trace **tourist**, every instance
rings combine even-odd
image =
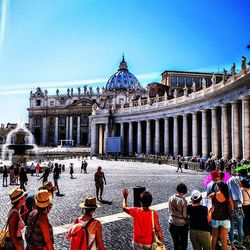
[[[54,249],[53,245],[54,241],[53,236],[53,229],[49,221],[48,216],[49,213],[52,207],[51,201],[52,199],[52,195],[46,190],[40,190],[35,196],[35,203],[36,209],[35,209],[30,213],[28,221],[28,225],[25,232],[25,237],[27,244],[27,250],[44,249],[48,250],[52,250]]]
[[[8,214],[8,227],[9,237],[6,238],[6,245],[4,249],[7,250],[12,250],[14,249],[19,250],[23,250],[24,248],[24,242],[22,236],[22,229],[24,229],[25,225],[21,217],[20,210],[20,209],[25,201],[25,196],[28,192],[24,192],[21,188],[15,187],[9,194],[10,200],[9,204],[12,204],[12,208],[10,210]]]
[[[35,168],[36,172],[36,176],[39,176],[40,170],[40,166],[38,162]]]
[[[80,203],[80,207],[84,213],[84,214],[75,220],[74,223],[75,225],[70,229],[68,235],[67,233],[66,239],[70,239],[71,237],[75,235],[82,230],[82,226],[86,228],[88,232],[88,240],[87,238],[88,245],[88,249],[91,250],[97,249],[100,250],[104,250],[106,249],[103,242],[102,229],[102,227],[101,222],[93,218],[94,213],[96,209],[100,207],[100,205],[96,203],[96,197],[94,196],[89,196],[85,199],[85,203]],[[75,242],[71,241],[71,249],[80,249],[82,248],[77,248],[72,245],[76,243],[79,247],[80,243],[79,242]]]
[[[57,189],[57,194],[60,194],[60,192],[58,184],[58,180],[60,176],[61,171],[58,165],[58,163],[55,163],[55,166],[53,171],[54,187],[56,191]]]
[[[35,166],[33,162],[30,167],[30,172],[32,177],[35,171]]]
[[[27,179],[27,174],[23,166],[22,168],[21,166],[20,171],[20,189],[24,189],[22,190],[26,191],[25,185],[27,185],[28,177]]]
[[[207,186],[206,189],[207,195],[211,194],[212,193],[217,192],[217,183],[220,179],[220,172],[217,170],[213,170],[215,171],[211,172],[212,180]]]
[[[69,165],[70,169],[70,173],[71,179],[73,179],[73,175],[74,171],[73,167],[73,163],[70,163],[70,167]]]
[[[87,168],[88,164],[84,159],[83,163],[83,167],[84,173],[87,173]]]
[[[14,168],[14,183],[15,185],[19,185],[18,181],[19,179],[19,165],[16,165]]]
[[[208,212],[208,210],[206,206],[202,206],[201,204],[202,198],[200,191],[196,190],[194,190],[191,195],[191,205],[188,205],[187,210],[189,220],[190,230],[190,237],[193,247],[194,250],[211,250],[210,232],[209,223],[211,219],[211,212]]]
[[[50,168],[46,168],[43,174],[38,180],[43,179],[42,183],[43,181],[43,186],[45,182],[48,182],[49,172],[50,174],[49,169]]]
[[[250,243],[250,206],[250,182],[245,179],[242,179],[240,183],[243,199],[243,209],[244,213],[243,226],[243,230],[245,235],[245,239],[247,243]]]
[[[10,185],[14,185],[15,183],[14,167],[15,166],[11,165],[10,170]]]
[[[122,205],[123,211],[133,217],[133,222],[134,228],[133,239],[134,249],[137,250],[145,249],[146,250],[150,250],[152,245],[153,240],[153,236],[152,232],[153,228],[152,223],[152,217],[154,220],[155,230],[158,237],[163,243],[163,236],[161,228],[158,221],[159,215],[153,210],[148,209],[151,205],[153,199],[151,193],[145,190],[140,196],[140,200],[142,207],[138,208],[134,207],[127,207],[127,198],[129,193],[127,189],[123,189],[123,201]]]
[[[102,200],[103,191],[104,187],[104,183],[106,186],[106,181],[104,173],[102,172],[102,168],[103,167],[99,166],[96,173],[95,172],[94,178],[96,189],[96,196],[98,200]]]
[[[228,187],[229,189],[229,193],[232,199],[234,206],[234,211],[232,215],[231,213],[230,222],[231,226],[229,234],[229,238],[231,245],[232,250],[234,246],[234,227],[236,221],[237,229],[237,238],[239,243],[238,248],[240,249],[244,249],[242,245],[243,241],[243,221],[244,215],[242,207],[243,203],[243,199],[242,192],[240,186],[240,180],[239,176],[232,176],[227,182]]]
[[[3,187],[7,187],[8,186],[7,183],[8,174],[8,170],[6,166],[7,165],[4,165],[3,172]]]
[[[187,248],[188,234],[188,230],[187,209],[187,202],[184,196],[187,192],[187,188],[185,184],[181,183],[177,186],[177,194],[175,194],[169,198],[169,230],[171,234],[174,244],[174,250],[186,250]]]
[[[222,244],[222,250],[227,250],[227,233],[229,229],[230,231],[230,219],[231,211],[233,211],[233,202],[229,194],[228,185],[223,182],[219,181],[217,184],[218,191],[210,194],[209,196],[212,200],[212,204],[213,206],[211,210],[212,216],[211,224],[212,230],[212,250],[215,250],[216,245],[218,237],[220,231],[220,236]]]
[[[81,166],[81,174],[84,170],[84,161],[82,161]]]
[[[182,174],[183,171],[182,170],[182,160],[181,156],[177,156],[177,169],[176,171],[177,173],[180,168]],[[183,159],[184,161],[184,158]]]

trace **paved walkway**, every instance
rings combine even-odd
[[[128,250],[132,249],[131,241],[132,237],[132,219],[128,216],[121,212],[122,196],[122,189],[126,187],[129,189],[128,205],[133,206],[133,187],[138,186],[143,186],[153,194],[153,208],[158,211],[160,218],[160,223],[163,230],[164,238],[168,249],[173,249],[172,241],[168,229],[168,215],[167,202],[169,197],[176,192],[176,187],[178,183],[183,182],[188,186],[188,196],[194,188],[204,191],[201,183],[206,173],[199,173],[189,170],[184,170],[184,173],[176,173],[176,167],[164,165],[141,163],[136,162],[103,161],[94,159],[88,160],[88,174],[80,173],[81,160],[76,159],[60,161],[66,166],[66,171],[62,173],[59,183],[61,192],[66,195],[61,197],[55,196],[53,200],[53,207],[49,216],[55,232],[55,249],[69,249],[69,243],[65,238],[66,233],[74,218],[81,215],[81,210],[78,204],[83,201],[87,195],[95,195],[94,174],[98,166],[101,165],[106,176],[107,182],[105,189],[103,198],[112,203],[112,205],[102,204],[102,208],[96,210],[95,217],[100,219],[103,224],[103,233],[105,244],[107,249],[124,250]],[[1,225],[3,225],[9,206],[7,203],[8,199],[7,193],[12,187],[0,188],[0,200],[1,204],[0,211],[0,219]],[[27,188],[31,194],[36,191],[41,184],[37,177],[28,175],[29,180]],[[70,179],[69,166],[70,161],[74,163],[75,179]],[[52,181],[52,175],[48,178]],[[192,249],[190,245],[189,249]]]

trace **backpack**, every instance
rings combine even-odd
[[[86,250],[91,249],[92,246],[95,240],[94,240],[89,248],[88,247],[88,232],[87,228],[90,223],[95,219],[91,218],[86,224],[84,227],[81,223],[77,223],[73,225],[66,236],[66,239],[70,239],[71,240],[71,244],[70,249],[73,250]]]

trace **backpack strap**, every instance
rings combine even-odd
[[[92,218],[85,224],[87,225],[83,226],[84,231],[85,229],[86,235],[87,245],[88,247],[88,232],[87,228],[90,223],[95,219],[93,218]],[[80,248],[82,246],[83,242],[84,238],[83,240],[84,237],[82,237],[80,243]],[[92,245],[94,241],[93,241],[91,245],[92,248]]]
[[[250,195],[246,189],[244,187],[244,190],[247,194],[250,199]]]

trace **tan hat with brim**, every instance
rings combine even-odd
[[[85,200],[85,202],[84,203],[80,203],[79,206],[81,208],[87,209],[90,208],[98,208],[102,207],[100,205],[96,203],[96,197],[94,196],[88,196]]]
[[[50,193],[46,190],[41,190],[35,195],[34,199],[35,197],[35,202],[36,206],[37,206],[41,208],[45,208],[51,203],[52,197],[51,193]]]
[[[10,202],[9,200],[8,204],[13,204],[25,196],[28,192],[21,189],[17,187],[15,188],[9,192]]]

